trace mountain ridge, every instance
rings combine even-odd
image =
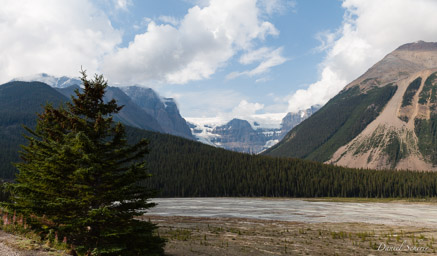
[[[150,92],[151,97],[142,100],[146,100],[163,102],[159,114],[155,113],[153,109],[142,106],[141,102],[136,98],[126,94],[127,89],[132,87],[118,87],[108,86],[105,96],[105,100],[110,100],[114,98],[122,105],[126,106],[114,117],[116,121],[119,121],[131,126],[143,129],[176,135],[191,139],[193,139],[191,132],[185,120],[179,113],[176,103],[167,98],[161,98],[152,88],[139,88]],[[49,75],[45,73],[39,73],[41,74],[31,75],[13,79],[12,81],[38,81],[47,84],[60,92],[68,98],[74,95],[74,89],[79,89],[82,82],[80,79],[65,76],[59,77]],[[165,100],[168,104],[164,105]]]
[[[436,111],[437,103],[436,96],[437,80],[431,78],[437,70],[437,44],[419,41],[400,46],[371,67],[362,75],[350,83],[336,96],[332,99],[315,115],[309,118],[289,133],[285,139],[270,149],[265,153],[276,156],[300,157],[343,166],[359,168],[426,170],[437,171],[437,159],[432,156],[437,154],[436,122]],[[305,141],[304,136],[313,138]],[[421,97],[425,89],[425,95]],[[308,145],[314,145],[311,149]]]

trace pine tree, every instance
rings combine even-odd
[[[76,89],[76,97],[72,97],[72,102],[63,107],[55,108],[50,105],[45,106],[43,113],[38,115],[36,130],[27,129],[31,135],[27,137],[29,144],[22,147],[21,157],[24,162],[15,164],[19,171],[15,183],[8,185],[12,195],[11,202],[7,206],[26,215],[33,228],[45,232],[57,232],[60,237],[66,236],[76,249],[88,255],[151,255],[163,253],[164,240],[154,234],[156,226],[149,222],[137,220],[133,218],[144,214],[148,208],[153,207],[153,203],[147,201],[154,193],[140,185],[150,176],[146,171],[145,163],[139,160],[147,153],[147,140],[142,140],[134,145],[127,144],[123,125],[114,123],[112,116],[122,109],[114,100],[105,103],[103,98],[107,84],[103,77],[96,75],[93,80],[87,80],[86,72],[82,71],[83,93]]]

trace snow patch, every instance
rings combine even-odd
[[[45,73],[39,73],[41,74],[37,74],[26,76],[20,77],[12,79],[11,81],[18,81],[31,82],[36,81],[41,82],[47,84],[52,87],[59,88],[64,88],[68,87],[72,85],[82,85],[82,81],[76,78],[66,77],[67,76],[58,77],[52,76]]]

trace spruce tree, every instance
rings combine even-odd
[[[149,176],[142,158],[147,152],[147,140],[142,140],[132,146],[127,143],[123,125],[114,123],[112,116],[122,109],[114,99],[106,103],[103,99],[107,83],[102,76],[95,75],[94,80],[87,80],[86,72],[82,71],[83,92],[76,90],[76,96],[64,107],[55,108],[50,105],[45,106],[44,111],[38,115],[36,130],[27,129],[30,134],[27,138],[29,142],[20,153],[23,162],[15,164],[19,171],[15,183],[9,185],[12,197],[8,207],[24,214],[34,229],[52,233],[57,232],[59,237],[67,237],[68,241],[75,246],[76,250],[87,255],[154,255],[163,253],[164,240],[154,234],[156,227],[153,223],[134,219],[145,213],[147,209],[155,205],[147,200],[154,194],[141,185]]]

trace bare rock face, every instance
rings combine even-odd
[[[398,86],[396,92],[376,119],[372,122],[357,136],[336,151],[328,162],[349,167],[385,169],[401,169],[437,171],[437,43],[420,42],[406,44],[401,46],[372,67],[362,76],[348,85],[345,89],[357,87],[364,93],[374,87],[383,87],[389,84]]]
[[[365,91],[375,86],[384,86],[388,83],[408,78],[410,76],[414,73],[428,69],[431,69],[437,67],[437,43],[432,43],[421,41],[407,44],[401,46],[394,51],[387,55],[380,61],[373,66],[361,76],[346,86],[344,90],[348,89],[352,87],[359,86],[364,91]]]
[[[315,105],[305,110],[301,110],[296,113],[289,112],[282,120],[281,127],[281,133],[279,138],[281,139],[291,130],[296,126],[316,112],[319,108],[320,110],[320,105]]]
[[[154,117],[158,122],[162,128],[164,133],[167,133],[183,137],[190,139],[194,138],[188,125],[186,121],[180,114],[176,104],[173,99],[169,98],[162,98],[154,91],[150,88],[147,88],[135,86],[129,87],[123,87],[121,88],[132,100],[135,103],[139,106],[150,115]]]
[[[213,128],[212,134],[218,135],[211,142],[218,146],[235,151],[241,152],[252,153],[257,153],[263,150],[263,146],[269,138],[264,134],[262,132],[254,130],[248,121],[239,119],[233,119],[227,123],[227,124]]]

